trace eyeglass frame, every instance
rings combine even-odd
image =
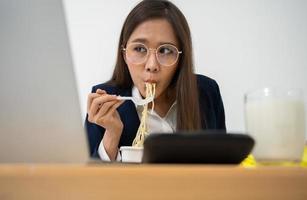
[[[177,47],[175,45],[169,44],[165,43],[167,44],[162,44],[156,48],[148,48],[145,44],[141,43],[137,42],[139,43],[132,43],[135,44],[140,44],[142,45],[148,50],[145,59],[144,57],[144,61],[140,63],[133,63],[136,64],[144,64],[148,59],[150,52],[151,51],[155,51],[155,56],[160,65],[167,67],[174,65],[178,60],[181,53],[182,55],[183,51],[179,51]],[[158,58],[158,55],[157,50],[162,46],[163,46],[166,45],[171,46],[175,48],[177,52],[177,57],[175,61],[173,61],[175,62],[169,65],[165,65],[161,64]],[[125,53],[127,52],[127,48],[125,48],[122,44],[122,50],[126,52]],[[130,45],[125,45],[128,46]]]

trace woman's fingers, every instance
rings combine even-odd
[[[89,113],[91,105],[94,99],[101,96],[100,94],[95,93],[91,93],[88,95],[87,104],[87,112]]]
[[[97,88],[96,93],[93,93],[89,94],[88,98],[87,107],[88,116],[88,120],[93,123],[97,123],[98,121],[101,123],[104,121],[113,121],[112,116],[116,110],[124,101],[118,100],[116,95],[108,95],[105,90],[98,89]]]
[[[97,89],[96,92],[98,94],[107,94],[105,90]]]
[[[106,103],[107,104],[104,108],[104,104],[103,106],[100,110],[98,114],[99,116],[108,115],[111,113],[113,113],[124,101],[123,101],[118,100],[114,101]]]
[[[98,89],[97,88],[96,93],[91,93],[88,95],[87,106],[87,112],[91,111],[90,110],[91,105],[94,99],[101,96],[101,95],[106,94],[107,94],[105,90]]]
[[[119,101],[113,105],[112,104],[112,108],[111,106],[110,108],[106,114],[107,117],[111,117],[119,106],[125,101]]]
[[[105,115],[112,106],[117,103],[118,100],[113,100],[115,101],[110,101],[103,104],[100,108],[97,114],[98,117]]]
[[[99,110],[106,102],[113,101],[117,100],[117,99],[116,95],[112,96],[114,95],[103,95],[94,99],[93,100],[89,110],[89,113],[92,115],[96,115]]]
[[[113,116],[114,112],[116,112],[116,109],[125,101],[121,101],[117,100],[117,101],[108,102],[105,108],[102,107],[99,112],[95,117],[97,122],[106,127],[108,124],[113,123],[117,120],[120,120],[119,116],[118,118],[117,118]]]

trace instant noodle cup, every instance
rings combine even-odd
[[[122,162],[131,163],[141,163],[142,161],[143,151],[143,147],[125,146],[121,146],[123,147],[120,147],[121,156],[122,158]]]

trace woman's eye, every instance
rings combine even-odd
[[[139,52],[141,53],[146,52],[146,48],[139,46],[141,47],[136,47],[135,46],[134,51]]]
[[[164,47],[160,49],[159,52],[161,54],[170,54],[174,52],[169,48]]]

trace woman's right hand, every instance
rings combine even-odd
[[[105,135],[106,136],[109,142],[111,140],[119,142],[119,140],[121,136],[123,128],[123,124],[118,113],[116,109],[125,101],[119,100],[118,100],[116,95],[111,95],[107,94],[104,90],[99,89],[94,93],[89,94],[88,99],[87,105],[88,121],[96,124],[103,127],[106,130]]]

